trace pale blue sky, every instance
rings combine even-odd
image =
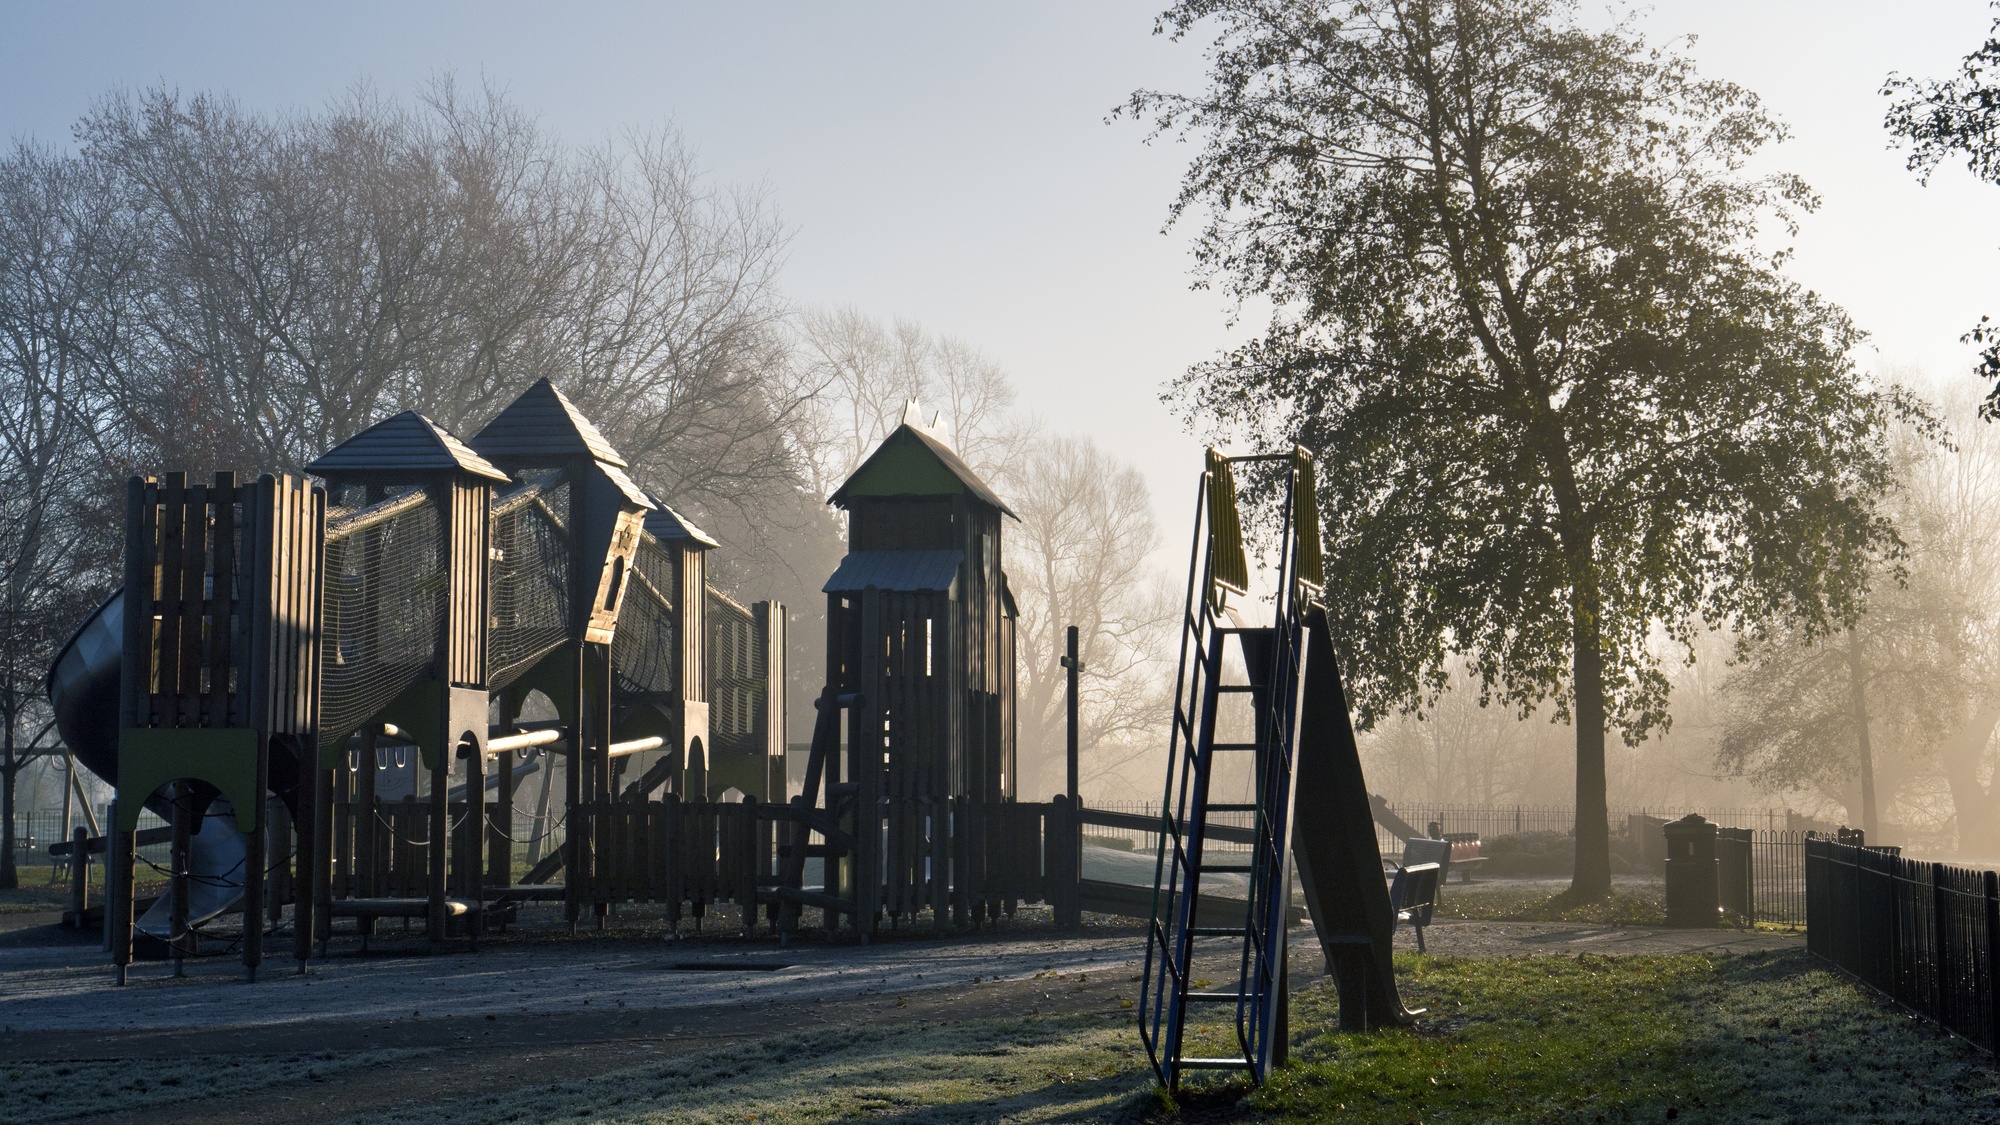
[[[1186,154],[1176,146],[1144,147],[1138,127],[1102,119],[1136,85],[1194,88],[1202,76],[1199,48],[1150,35],[1154,4],[1101,3],[913,4],[0,4],[0,132],[60,140],[94,97],[119,84],[225,90],[252,107],[315,106],[359,80],[400,95],[442,69],[492,80],[571,139],[589,140],[669,120],[681,129],[719,180],[766,182],[795,232],[784,282],[792,299],[905,316],[973,342],[1011,370],[1028,404],[1060,428],[1090,434],[1146,471],[1176,551],[1197,447],[1156,399],[1163,382],[1230,339],[1219,298],[1189,291],[1185,239],[1157,232]],[[1877,88],[1888,70],[1941,75],[1983,38],[1991,12],[1978,2],[1833,3],[1661,0],[1641,22],[1654,37],[1696,32],[1703,70],[1755,88],[1797,132],[1774,163],[1806,175],[1826,203],[1801,232],[1794,274],[1848,307],[1887,360],[1955,374],[1967,361],[1956,338],[1985,311],[2000,313],[2000,193],[1953,169],[1922,190],[1885,146]]]

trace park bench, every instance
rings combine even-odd
[[[1415,933],[1419,952],[1426,952],[1424,930],[1431,922],[1443,876],[1443,867],[1435,861],[1404,865],[1395,873],[1390,888],[1390,898],[1397,922],[1409,924]]]
[[[1396,866],[1390,888],[1391,903],[1398,922],[1410,924],[1415,931],[1420,953],[1425,949],[1423,930],[1429,924],[1452,859],[1452,846],[1448,840],[1416,837],[1406,840],[1402,860]]]
[[[1482,855],[1482,837],[1477,833],[1446,833],[1442,838],[1450,844],[1448,868],[1459,870],[1463,884],[1473,882],[1473,870],[1489,858]]]

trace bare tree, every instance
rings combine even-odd
[[[827,496],[899,421],[908,402],[918,401],[934,409],[955,450],[981,472],[1003,459],[1023,434],[1022,423],[1010,413],[1016,394],[1003,370],[964,341],[931,333],[909,320],[887,323],[850,308],[809,311],[798,319],[798,365],[793,376],[796,398],[808,404],[796,423],[814,489]]]
[[[72,620],[102,591],[114,566],[106,536],[105,455],[96,361],[116,346],[116,321],[107,314],[108,296],[117,291],[124,259],[119,227],[98,185],[80,162],[31,146],[18,146],[0,162],[0,888],[18,884],[15,817],[17,778],[36,752],[52,744],[40,683],[50,657]]]
[[[1141,475],[1084,438],[1053,436],[1021,442],[996,479],[1021,522],[1009,530],[1007,571],[1022,613],[1017,623],[1020,735],[1023,792],[1060,790],[1066,737],[1065,670],[1059,665],[1068,625],[1078,626],[1081,661],[1079,720],[1080,781],[1098,794],[1150,795],[1150,779],[1170,716],[1168,652],[1180,592],[1163,587],[1150,565],[1158,537],[1149,492]],[[1130,774],[1143,764],[1148,783],[1136,786]]]

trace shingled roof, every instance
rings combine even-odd
[[[511,478],[434,422],[416,411],[406,411],[380,421],[344,440],[306,466],[306,471],[319,476],[455,471],[506,483]]]
[[[878,497],[948,495],[964,492],[1010,516],[1019,519],[958,455],[947,444],[926,430],[905,422],[892,431],[829,499],[829,503],[846,509],[856,498]]]
[[[471,446],[486,457],[525,460],[583,455],[622,469],[629,465],[601,433],[547,378],[538,380],[489,422],[471,441]]]
[[[655,510],[647,514],[644,523],[645,529],[661,542],[691,541],[698,544],[703,548],[717,548],[720,543],[653,494],[647,493],[648,497],[655,506]]]

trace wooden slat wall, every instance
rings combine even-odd
[[[246,526],[254,522],[255,566],[250,572],[250,710],[245,724],[271,733],[297,735],[308,747],[316,733],[318,713],[321,572],[324,550],[325,493],[306,478],[266,474],[253,485],[254,502],[245,506]]]
[[[247,630],[253,623],[248,585],[241,575],[246,544],[254,533],[255,514],[240,511],[247,500],[255,508],[255,486],[239,487],[234,473],[218,473],[211,485],[189,485],[184,472],[159,479],[133,478],[128,487],[127,628],[133,632],[141,658],[128,664],[126,698],[133,702],[123,721],[128,726],[240,728],[249,724]]]
[[[447,608],[447,634],[444,645],[445,673],[448,683],[469,687],[483,687],[487,682],[486,628],[488,617],[489,529],[489,490],[486,485],[457,481],[441,487],[449,489],[447,536],[447,572],[450,577],[450,598]]]

